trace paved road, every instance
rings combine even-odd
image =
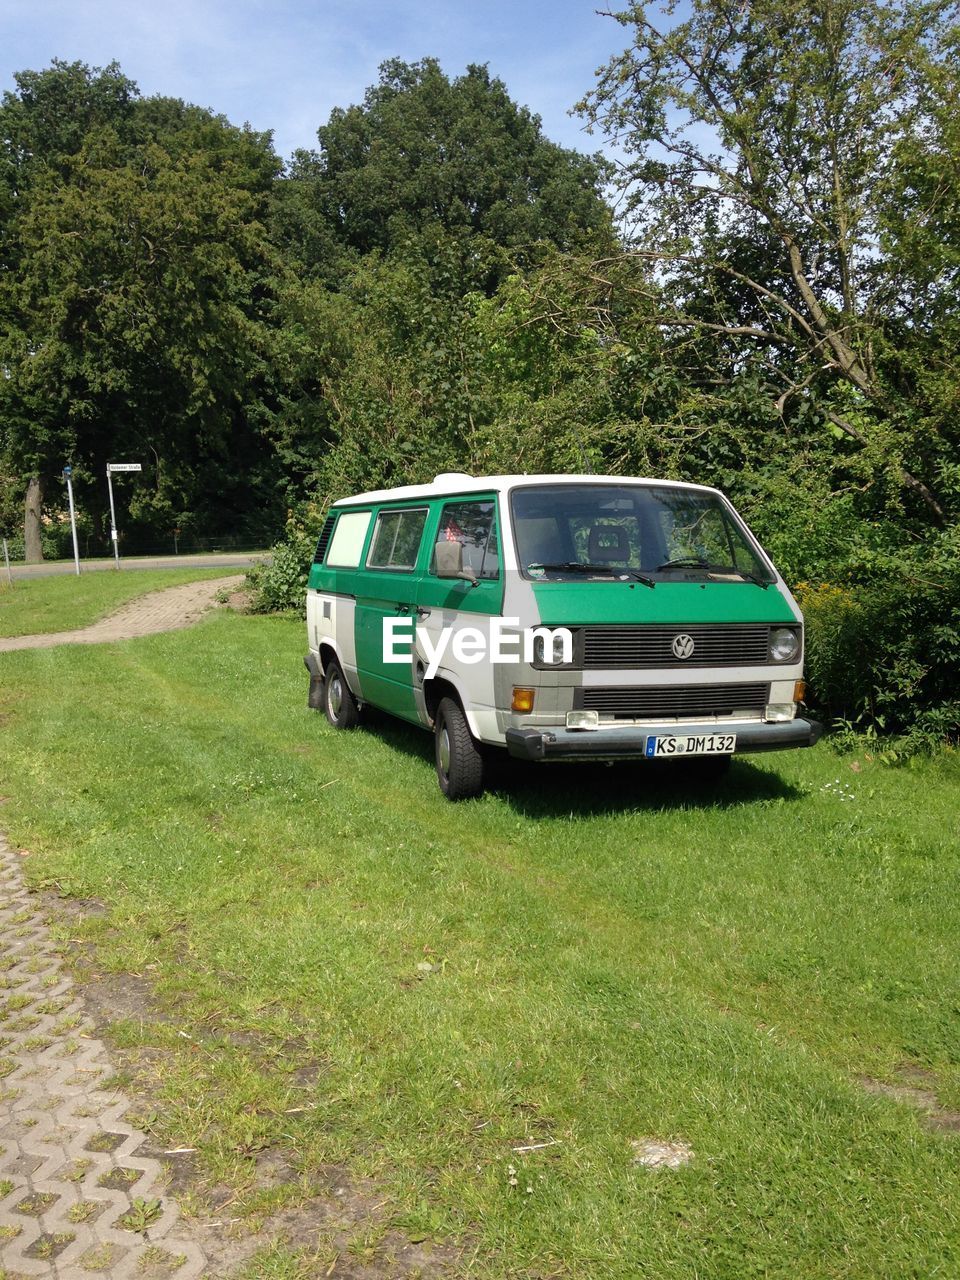
[[[65,644],[96,644],[128,639],[190,626],[215,604],[217,593],[223,589],[238,589],[244,580],[239,574],[233,576],[198,581],[151,592],[126,603],[111,615],[86,627],[73,630],[5,638],[0,638],[0,653],[16,650],[50,648]]]
[[[269,552],[242,553],[208,553],[191,555],[126,558],[121,560],[121,571],[138,569],[206,568],[245,568],[262,561],[270,561]],[[29,565],[12,563],[11,570],[14,580],[44,577],[62,574],[75,574],[75,566],[72,560]],[[80,559],[81,573],[93,571],[116,570],[113,559]],[[0,553],[0,574],[5,578],[5,567]]]

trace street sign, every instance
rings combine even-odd
[[[112,485],[112,474],[118,472],[142,472],[142,466],[138,463],[108,463],[106,469],[109,497],[111,525],[111,533],[116,569],[120,569],[117,526]]]

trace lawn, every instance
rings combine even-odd
[[[12,587],[3,580],[0,584],[0,638],[72,629],[93,623],[130,600],[149,591],[207,578],[225,577],[243,570],[186,568],[188,569],[100,571],[15,581]]]
[[[114,1021],[112,1042],[140,1064],[146,1122],[164,1147],[197,1147],[203,1184],[233,1195],[230,1212],[255,1224],[281,1204],[295,1205],[330,1184],[330,1168],[344,1169],[381,1209],[351,1239],[353,1263],[375,1262],[388,1229],[457,1257],[448,1274],[503,1279],[924,1277],[960,1274],[960,1164],[949,1112],[960,1112],[958,924],[960,760],[956,753],[898,768],[820,748],[738,761],[723,787],[699,789],[650,765],[516,770],[483,799],[451,807],[434,783],[429,737],[386,721],[340,736],[307,707],[301,624],[217,613],[192,630],[99,648],[0,654],[0,714],[5,742],[0,816],[32,883],[86,902],[63,933],[97,944],[96,972],[132,976],[151,1000]],[[282,1243],[268,1244],[248,1276],[340,1275],[322,1235],[309,1257]],[[649,1169],[635,1159],[644,1139],[684,1143],[693,1154],[686,1167]],[[922,1081],[943,1108],[938,1128],[917,1108],[875,1090]],[[268,1156],[295,1175],[269,1188],[257,1174]]]

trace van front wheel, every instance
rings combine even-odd
[[[436,770],[441,791],[450,800],[466,799],[481,794],[483,787],[483,758],[478,745],[471,733],[460,705],[453,698],[445,697],[440,702],[435,718],[435,746]]]
[[[347,684],[341,668],[336,660],[331,658],[327,664],[323,684],[323,708],[328,722],[335,728],[347,730],[355,728],[359,724],[360,716],[359,707]]]

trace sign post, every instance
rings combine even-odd
[[[75,511],[72,483],[72,466],[65,466],[62,471],[67,485],[69,510],[71,525],[73,546],[76,576],[80,575],[80,568]]]
[[[112,473],[117,472],[141,472],[142,466],[138,463],[115,463],[106,465],[111,521],[111,536],[116,568],[120,569],[118,545],[118,539],[112,483]]]

